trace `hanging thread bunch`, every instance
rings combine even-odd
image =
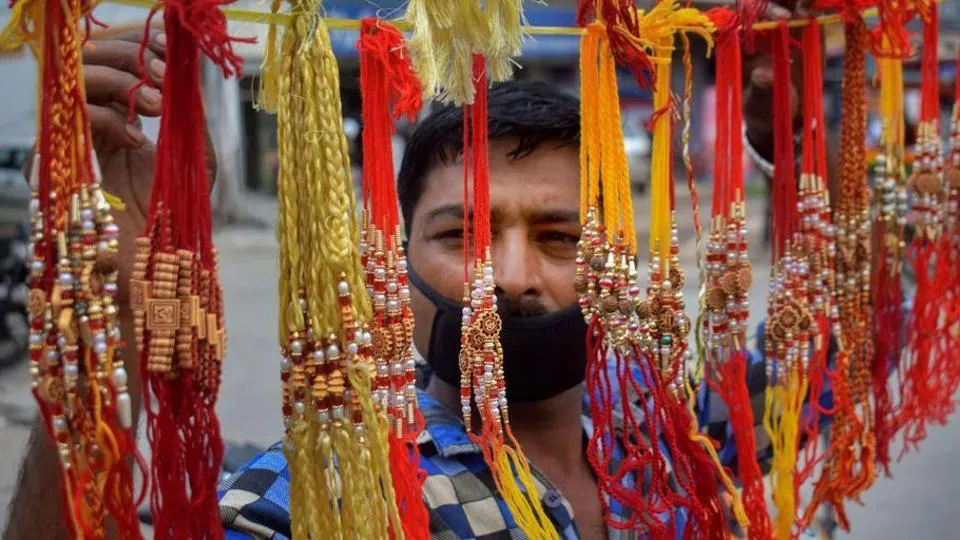
[[[945,153],[945,166],[944,171],[945,195],[944,238],[947,262],[950,269],[946,301],[946,319],[948,326],[945,336],[952,338],[956,333],[955,325],[956,317],[960,312],[960,78],[958,78],[954,89],[954,102],[951,119],[948,147]],[[954,395],[960,385],[960,355],[946,354],[948,361],[946,368],[949,374],[947,381],[942,390],[945,395]]]
[[[316,0],[290,3],[293,19],[278,46],[275,29],[268,41],[267,61],[278,62],[267,69],[261,99],[268,110],[277,113],[280,156],[280,309],[281,379],[283,383],[284,451],[291,470],[291,521],[293,538],[402,538],[403,534],[390,467],[389,450],[390,414],[382,395],[372,389],[378,374],[375,360],[372,311],[361,264],[355,203],[339,93],[339,73],[326,26],[319,15],[321,6]]]
[[[490,466],[496,487],[520,528],[533,538],[545,539],[558,538],[557,532],[540,503],[530,466],[510,427],[506,384],[503,365],[503,353],[499,339],[502,323],[497,310],[491,240],[487,116],[487,75],[484,57],[476,53],[472,59],[475,84],[475,102],[463,105],[464,125],[464,195],[468,195],[472,183],[472,215],[472,227],[465,216],[463,233],[465,238],[473,230],[473,250],[472,257],[465,242],[464,265],[465,276],[460,361],[461,378],[460,399],[464,423],[472,441],[482,448],[485,460]],[[479,435],[472,429],[471,388],[474,404],[480,415]]]
[[[50,2],[24,0],[12,4],[11,20],[0,35],[0,48],[9,49],[28,43],[37,61],[39,72],[37,130],[39,135],[30,172],[30,211],[31,231],[28,306],[30,330],[29,360],[32,391],[57,455],[63,488],[61,501],[64,528],[73,538],[106,539],[106,519],[113,521],[119,538],[141,538],[136,510],[146,490],[135,496],[129,458],[134,457],[141,472],[145,468],[134,443],[132,432],[134,412],[121,352],[122,342],[118,322],[118,266],[119,230],[111,215],[92,142],[87,114],[81,52],[85,37],[82,26],[89,23],[93,4],[84,1]]]
[[[926,437],[926,422],[931,421],[945,425],[947,417],[954,409],[953,396],[944,391],[950,388],[951,368],[950,356],[955,353],[956,338],[950,336],[949,324],[943,320],[950,297],[942,292],[949,289],[950,262],[943,230],[946,193],[944,182],[944,163],[939,125],[940,109],[939,69],[937,52],[939,36],[937,6],[935,2],[917,1],[914,7],[923,23],[923,40],[921,54],[921,108],[911,174],[907,181],[913,216],[910,224],[913,228],[912,240],[908,252],[913,261],[916,289],[911,313],[907,321],[907,350],[902,359],[903,389],[903,405],[900,411],[905,450],[916,445]]]
[[[824,487],[843,478],[843,489],[854,492],[873,480],[872,443],[868,442],[858,449],[856,445],[863,429],[849,396],[848,386],[852,378],[864,384],[869,380],[869,371],[866,365],[857,366],[861,369],[852,373],[846,344],[843,340],[837,289],[837,228],[834,224],[828,186],[824,114],[823,109],[823,75],[822,38],[819,26],[808,26],[803,29],[802,47],[804,52],[803,95],[803,141],[799,190],[799,202],[801,242],[797,251],[802,263],[809,268],[808,295],[805,300],[813,322],[813,345],[809,361],[804,367],[807,381],[808,402],[802,411],[800,437],[795,444],[807,441],[804,451],[798,458],[793,480],[797,508],[801,506],[799,491],[824,458],[831,458],[838,467],[820,476],[837,475],[819,483],[811,500],[797,516],[795,532],[807,528],[822,500]],[[832,445],[818,453],[819,429],[822,419],[833,414],[836,430]],[[828,380],[834,403],[828,410],[821,401]],[[828,371],[831,350],[836,367],[832,373]]]
[[[710,386],[722,397],[728,408],[730,422],[737,447],[737,469],[745,510],[750,522],[747,534],[752,539],[771,538],[770,519],[766,504],[763,476],[756,459],[753,411],[747,386],[747,337],[749,313],[748,292],[753,279],[747,246],[746,210],[744,196],[742,125],[742,69],[740,17],[728,8],[718,8],[707,13],[716,27],[717,107],[713,186],[713,204],[705,267],[706,272],[700,316],[703,326],[703,343],[697,344],[707,359]]]
[[[417,439],[423,429],[423,419],[417,404],[412,346],[414,321],[410,303],[410,287],[400,229],[391,147],[394,118],[406,117],[412,123],[420,110],[422,89],[406,53],[402,34],[387,22],[370,18],[363,20],[357,47],[360,54],[364,154],[366,158],[363,169],[363,224],[359,249],[373,311],[371,334],[376,375],[374,383],[373,402],[377,410],[386,409],[390,424],[388,439],[391,474],[405,537],[417,539],[429,537],[429,519],[420,493],[427,474],[419,468],[420,455]]]
[[[640,383],[629,376],[631,359],[639,356],[637,335],[649,314],[649,307],[643,300],[637,283],[636,242],[626,157],[623,148],[615,65],[605,25],[598,22],[588,25],[580,49],[581,88],[580,207],[582,229],[574,285],[579,297],[579,304],[589,326],[586,383],[594,426],[588,445],[587,455],[598,481],[607,522],[614,527],[625,529],[643,528],[655,536],[667,534],[665,526],[657,517],[658,513],[669,511],[669,489],[666,485],[664,463],[658,444],[644,444],[647,438],[638,432],[640,423],[630,409],[625,410],[622,425],[617,425],[613,413],[616,396],[612,384],[620,382],[621,393],[639,389]],[[615,454],[616,436],[622,428],[623,440],[632,442],[627,449],[629,458],[621,462],[622,477],[612,474],[610,463]],[[624,478],[650,473],[651,482],[643,494],[637,492]],[[630,509],[629,520],[622,522],[614,519],[609,506],[612,500]],[[609,353],[616,357],[616,381],[609,380],[607,364]]]
[[[819,331],[812,316],[808,300],[811,295],[809,287],[810,269],[803,252],[798,194],[793,152],[793,122],[790,98],[791,77],[790,68],[790,37],[786,24],[781,22],[772,34],[772,52],[774,73],[774,133],[776,167],[773,182],[772,270],[764,351],[768,384],[766,394],[765,428],[771,440],[773,459],[770,482],[777,513],[774,525],[774,537],[789,538],[797,509],[797,487],[794,476],[800,432],[801,408],[809,386],[807,372],[811,356],[810,345],[824,346],[825,335],[815,339]]]
[[[867,30],[859,13],[873,0],[867,0],[858,4],[838,3],[816,7],[840,7],[844,13],[846,46],[844,58],[844,75],[841,98],[844,113],[840,124],[841,154],[834,200],[831,204],[835,247],[830,249],[834,276],[830,277],[830,328],[834,347],[833,369],[827,373],[834,402],[828,447],[822,456],[825,460],[812,497],[800,521],[801,528],[812,521],[819,506],[825,502],[829,503],[842,527],[847,527],[844,499],[855,497],[872,482],[874,462],[871,408],[868,400],[872,354],[870,295],[871,236],[869,204],[866,176],[866,87],[865,54]],[[812,403],[813,417],[804,420],[809,425],[819,422],[819,416],[831,413]],[[815,93],[807,98],[820,103],[815,89],[823,85],[821,79],[810,85]],[[817,141],[816,162],[820,162],[822,138],[815,130]],[[810,400],[819,399],[820,391],[810,388]],[[818,115],[812,126],[823,125],[822,116]],[[814,433],[806,432],[808,444],[815,440]],[[857,394],[851,395],[851,388],[857,388]],[[817,462],[808,458],[807,465]]]
[[[686,367],[693,357],[688,341],[690,322],[685,313],[682,291],[685,278],[679,259],[679,240],[675,216],[672,145],[674,112],[670,89],[671,62],[675,33],[697,33],[707,42],[708,52],[712,46],[713,23],[700,11],[679,7],[679,2],[662,2],[646,13],[636,12],[640,36],[649,41],[645,45],[655,68],[652,125],[653,137],[651,163],[651,208],[649,246],[650,255],[647,300],[650,313],[646,326],[650,335],[642,352],[662,385],[657,391],[663,390],[656,403],[667,419],[664,425],[665,438],[675,467],[681,472],[678,476],[681,490],[693,497],[687,532],[699,537],[724,537],[727,525],[720,499],[721,488],[731,495],[733,518],[743,527],[748,522],[739,496],[726,472],[721,466],[712,441],[700,433],[693,410],[694,397]]]
[[[231,51],[234,40],[226,34],[226,20],[216,0],[169,0],[151,11],[146,28],[158,10],[163,9],[167,53],[177,61],[164,77],[161,123],[149,212],[144,234],[137,238],[131,289],[131,302],[144,385],[147,434],[152,450],[152,479],[151,506],[157,538],[222,538],[216,491],[223,452],[219,423],[214,408],[219,390],[226,343],[223,298],[218,278],[218,255],[212,243],[212,223],[210,197],[211,173],[207,166],[206,129],[200,82],[201,51],[220,67],[225,77],[241,74],[242,59]],[[145,73],[145,44],[140,50],[140,73]],[[133,99],[138,87],[131,89],[131,112]],[[145,29],[144,44],[150,37]]]
[[[874,165],[872,183],[872,203],[875,207],[874,228],[875,255],[873,255],[872,274],[874,357],[872,362],[873,390],[877,403],[884,404],[884,396],[890,393],[885,387],[891,373],[896,373],[901,381],[900,355],[903,348],[903,326],[901,274],[904,245],[903,228],[906,223],[907,199],[904,159],[905,130],[903,104],[903,57],[909,53],[909,45],[904,26],[906,22],[906,6],[902,0],[881,0],[879,4],[880,24],[871,34],[879,77],[880,95],[880,115],[883,127],[881,148]],[[911,398],[901,393],[900,404],[897,408],[878,408],[875,414],[875,421],[884,454],[890,441],[899,428],[899,408]]]

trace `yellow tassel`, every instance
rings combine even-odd
[[[538,540],[555,540],[559,538],[557,531],[543,509],[530,466],[518,443],[507,428],[506,431],[508,440],[488,441],[490,455],[488,461],[491,465],[491,470],[495,485],[518,526],[528,537]]]
[[[522,0],[487,0],[486,8],[487,20],[487,28],[489,28],[489,42],[484,53],[488,60],[491,80],[495,82],[509,79],[513,74],[514,62],[512,58],[521,54],[524,37],[522,26],[524,20]]]
[[[777,510],[777,515],[774,524],[777,539],[789,539],[797,510],[797,503],[795,496],[794,470],[797,459],[797,438],[799,431],[801,410],[809,381],[796,370],[782,374],[786,379],[768,387],[765,396],[764,428],[770,438],[773,457],[770,479],[772,497]]]
[[[661,274],[669,276],[669,268],[671,240],[671,213],[669,197],[672,163],[671,165],[672,128],[669,108],[670,92],[670,57],[672,46],[660,46],[653,60],[656,64],[656,77],[653,104],[654,114],[659,114],[654,126],[653,134],[651,164],[651,225],[649,233],[649,246],[652,253],[658,255],[662,265]]]
[[[443,79],[449,75],[453,55],[452,46],[454,39],[452,30],[457,17],[457,3],[446,0],[410,0],[404,18],[413,28],[412,34],[406,43],[413,61],[413,66],[423,86],[426,98],[443,98]],[[465,86],[462,80],[455,83],[459,86]]]
[[[277,99],[279,88],[279,74],[281,70],[277,55],[278,24],[272,22],[268,27],[268,33],[265,45],[264,58],[262,62],[259,90],[256,105],[261,110],[272,113],[276,113],[278,104]],[[271,7],[271,13],[278,14],[283,0],[273,0]]]

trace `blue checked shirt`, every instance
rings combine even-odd
[[[418,399],[427,425],[419,440],[421,456],[420,466],[428,475],[423,488],[423,498],[429,513],[431,535],[434,540],[525,538],[496,489],[480,448],[470,440],[458,415],[446,409],[429,395],[421,392]],[[284,539],[290,537],[289,491],[290,475],[281,447],[277,444],[244,466],[223,482],[218,491],[221,517],[227,539]],[[721,443],[720,456],[724,465],[735,469],[737,457],[724,403],[714,393],[705,391],[698,397],[699,419],[706,432]],[[531,464],[541,503],[563,539],[580,539],[570,504],[553,484]],[[760,355],[752,354],[747,379],[755,416],[758,458],[765,470],[771,456],[769,440],[761,424],[766,383],[764,368]],[[589,412],[589,403],[585,396],[582,418],[585,435],[589,437],[593,428]],[[611,527],[608,535],[613,540],[641,538],[641,533],[620,531]],[[681,532],[686,517],[682,511],[676,511],[672,517]],[[624,518],[623,510],[611,501],[612,519]],[[666,456],[670,454],[662,440],[659,445]],[[639,407],[633,411],[637,418],[643,418]],[[620,462],[614,458],[613,469]],[[664,522],[672,516],[662,515]],[[635,478],[624,480],[635,484]],[[829,403],[829,394],[822,401]]]

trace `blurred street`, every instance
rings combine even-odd
[[[275,442],[281,436],[279,362],[276,332],[277,309],[276,294],[277,267],[275,234],[272,229],[260,230],[233,228],[218,231],[216,241],[221,253],[221,279],[226,297],[229,344],[221,396],[218,406],[224,437],[230,441],[264,446]],[[910,455],[894,467],[894,480],[882,479],[865,495],[863,508],[854,506],[849,510],[855,533],[840,538],[885,539],[917,538],[922,539],[957,538],[952,513],[960,496],[960,467],[956,466],[956,448],[960,448],[960,425],[955,418],[950,428],[933,428],[918,454]],[[0,524],[6,521],[6,507],[14,487],[20,459],[35,408],[29,392],[26,363],[0,374]],[[751,199],[749,228],[755,279],[751,298],[754,323],[760,320],[766,299],[766,277],[769,272],[768,254],[762,247],[764,203],[762,199]],[[696,269],[693,257],[695,246],[692,218],[686,187],[681,181],[677,186],[682,257],[689,277],[686,292],[688,313],[694,313],[696,306]],[[276,215],[276,202],[272,198],[247,195],[250,211],[259,219],[272,225]],[[643,195],[636,205],[641,247],[646,245],[646,219],[647,197]],[[709,209],[709,192],[700,194]]]

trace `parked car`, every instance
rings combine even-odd
[[[32,147],[32,142],[0,142],[0,367],[11,365],[26,358],[29,333],[26,304],[27,292],[27,245],[29,240],[28,221],[29,188],[23,177],[22,171]]]

